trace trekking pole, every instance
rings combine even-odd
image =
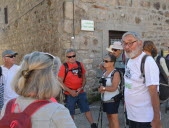
[[[100,117],[102,116],[102,100],[101,102],[99,112],[98,120],[97,127],[99,126]]]
[[[102,121],[103,113],[103,107],[101,107],[101,127],[102,128],[102,124],[103,120]],[[103,105],[101,100],[101,106]]]
[[[98,119],[97,128],[99,125],[99,121],[101,124],[101,128],[102,128],[102,124],[103,120],[102,122],[103,112],[103,108],[102,104],[103,106],[103,101],[101,101],[99,113]]]

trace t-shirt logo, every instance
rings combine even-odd
[[[77,67],[71,69],[73,75],[78,75],[79,70],[78,69]]]
[[[130,80],[131,76],[131,73],[129,68],[127,67],[126,66],[125,73],[125,77],[129,78]]]

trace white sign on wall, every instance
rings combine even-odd
[[[94,31],[94,21],[88,20],[81,20],[81,30],[88,31]]]

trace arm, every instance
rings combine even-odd
[[[149,87],[148,85],[149,94],[150,92],[151,101],[154,113],[154,117],[151,123],[152,128],[161,128],[160,113],[160,105],[159,98],[157,90],[157,86],[155,85],[150,85]]]
[[[77,90],[77,94],[78,94],[82,91],[85,86],[86,82],[86,77],[84,73],[82,76],[82,84],[81,88],[78,88]]]
[[[105,72],[106,70],[104,67],[103,63],[102,61],[99,65],[100,68],[102,72]]]
[[[77,94],[75,90],[72,90],[67,87],[63,82],[63,78],[62,77],[58,77],[59,82],[63,85],[62,86],[63,90],[69,92],[73,97],[77,96]]]
[[[160,104],[158,92],[159,78],[159,69],[156,63],[153,59],[152,57],[148,57],[145,62],[145,86],[147,86],[150,96],[151,100],[151,102],[154,114],[153,115],[153,119],[151,123],[152,128],[161,128],[160,113]]]
[[[102,92],[106,91],[111,92],[116,91],[120,82],[120,76],[119,72],[115,72],[112,80],[112,86],[106,86],[104,91],[103,88],[105,86],[101,86],[100,85],[99,92],[103,93]]]

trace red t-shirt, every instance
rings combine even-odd
[[[76,73],[75,75],[71,72],[73,71],[68,71],[67,75],[65,79],[64,84],[69,88],[73,90],[77,90],[77,89],[82,87],[82,81],[83,83],[82,76],[80,79]],[[65,74],[65,67],[66,66],[62,65],[59,71],[58,76],[62,78],[64,78]],[[72,64],[68,62],[67,62],[69,70],[71,70],[73,68],[77,68],[78,66],[78,64],[77,63],[73,64]],[[82,69],[82,75],[84,75],[86,71],[85,72],[84,65],[81,63],[80,62]]]

